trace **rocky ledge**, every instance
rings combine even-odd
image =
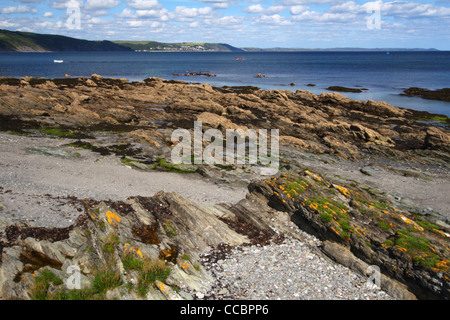
[[[409,88],[404,90],[404,94],[402,95],[411,96],[418,96],[424,99],[434,100],[438,100],[450,102],[450,88],[445,88],[433,90],[425,89],[423,88],[411,87]]]
[[[375,265],[381,270],[380,287],[391,297],[402,299],[450,299],[449,248],[448,202],[437,180],[448,186],[448,164],[450,157],[450,136],[446,127],[437,127],[421,120],[435,115],[394,107],[383,102],[350,100],[337,93],[314,94],[304,91],[260,90],[252,87],[222,88],[151,78],[141,82],[129,82],[125,79],[107,79],[94,74],[91,78],[41,79],[0,79],[0,129],[11,134],[37,139],[41,137],[61,139],[60,147],[37,146],[28,151],[52,157],[77,159],[77,149],[119,158],[122,164],[139,171],[158,170],[197,175],[220,184],[236,183],[249,186],[246,198],[236,203],[202,206],[175,193],[161,192],[151,197],[133,196],[124,201],[69,198],[80,211],[77,222],[66,228],[56,228],[17,221],[4,214],[0,215],[0,297],[4,299],[69,299],[73,298],[162,299],[195,299],[239,296],[219,272],[224,268],[245,274],[246,270],[238,270],[226,259],[241,259],[232,253],[243,248],[266,248],[269,253],[272,246],[293,247],[293,252],[306,253],[324,270],[335,270],[334,261],[367,278]],[[174,144],[169,137],[174,129],[183,128],[193,130],[193,121],[202,121],[204,129],[280,129],[280,165],[278,175],[264,177],[250,165],[175,165],[170,162],[170,154]],[[381,173],[385,182],[411,178],[414,182],[437,186],[443,200],[439,212],[424,210],[418,202],[405,202],[391,190],[383,192],[364,184]],[[80,271],[81,288],[67,288],[67,283],[76,282],[75,269]],[[340,176],[344,161],[351,167],[348,178]],[[360,179],[353,173],[362,162]],[[302,298],[308,298],[307,293],[292,292]],[[296,241],[309,248],[304,252]],[[0,213],[9,210],[0,204]],[[276,259],[271,266],[283,265]]]
[[[218,280],[211,271],[211,263],[219,262],[222,269],[231,248],[247,247],[262,248],[267,245],[284,244],[287,256],[295,256],[296,241],[301,241],[302,251],[316,261],[316,267],[323,266],[327,257],[361,275],[369,276],[375,265],[383,271],[378,283],[389,295],[398,299],[448,299],[450,295],[449,276],[450,230],[404,210],[398,210],[389,202],[355,186],[338,185],[309,171],[296,175],[285,175],[251,183],[247,197],[234,205],[224,204],[206,207],[173,193],[160,192],[153,197],[132,197],[124,201],[96,201],[88,199],[78,200],[85,208],[76,223],[66,228],[45,228],[1,219],[0,258],[0,296],[4,299],[68,299],[72,298],[165,299],[191,299],[230,294],[236,299],[243,288],[233,289]],[[77,278],[72,277],[75,269],[79,271],[78,287],[67,289],[67,284]],[[273,265],[262,257],[256,259],[253,267]],[[234,264],[232,259],[228,267],[249,269],[248,264]],[[336,266],[328,264],[328,270],[335,270]],[[291,272],[291,277],[295,279],[296,272]],[[317,236],[318,240],[312,239],[310,235]],[[276,268],[273,273],[281,274]]]

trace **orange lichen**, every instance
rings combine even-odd
[[[424,231],[424,228],[415,223],[414,221],[402,215],[400,215],[400,217],[404,222],[413,226],[416,230],[420,231]]]
[[[335,189],[339,191],[342,194],[347,197],[350,197],[350,193],[347,189],[343,187],[338,185],[332,184],[331,186]]]
[[[165,288],[167,287],[161,282],[159,282],[158,281],[157,286],[161,291],[167,291],[169,290]]]
[[[313,179],[319,182],[323,181],[322,180],[322,178],[321,178],[315,174],[307,170],[305,170],[305,173],[310,176],[314,178]]]
[[[108,210],[105,215],[109,224],[113,226],[116,226],[116,222],[119,223],[120,223],[121,220],[119,215]]]
[[[127,253],[131,254],[142,259],[143,259],[143,255],[140,249],[138,249],[132,246],[129,245],[131,244],[126,243],[124,246],[124,252]]]

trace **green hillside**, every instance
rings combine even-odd
[[[227,44],[213,43],[167,43],[152,41],[113,41],[114,43],[131,48],[132,50],[139,51],[196,51],[200,52],[205,51],[211,51],[234,52],[242,52],[243,50],[232,46]]]
[[[84,40],[63,36],[42,34],[4,30],[0,30],[0,51],[36,52],[55,51],[131,51],[131,49],[109,41],[94,41]]]

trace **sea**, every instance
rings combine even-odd
[[[385,101],[395,106],[450,116],[450,102],[427,100],[417,97],[408,97],[401,95],[404,89],[411,87],[431,89],[450,88],[450,51],[434,51],[418,52],[414,51],[342,52],[315,52],[60,52],[38,53],[0,53],[0,77],[22,77],[27,76],[51,78],[64,78],[67,73],[73,77],[89,76],[95,73],[105,77],[126,78],[130,81],[141,81],[149,77],[158,77],[168,80],[181,80],[194,83],[208,83],[216,87],[231,86],[254,86],[262,89],[307,90],[317,94],[328,92],[327,87],[338,86],[365,89],[360,93],[340,92],[346,97],[364,101],[368,100]],[[208,73],[216,76],[210,77],[204,75],[185,77],[185,73]],[[63,63],[55,63],[54,60],[63,60]]]

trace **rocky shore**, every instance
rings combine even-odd
[[[0,299],[335,299],[449,299],[450,219],[448,185],[449,181],[450,139],[447,117],[394,107],[384,102],[351,100],[335,92],[316,95],[306,91],[260,90],[254,87],[222,88],[151,78],[138,82],[93,76],[89,78],[44,79],[40,78],[0,79],[0,243]],[[173,130],[182,128],[192,132],[194,121],[201,121],[204,129],[280,129],[280,171],[274,176],[262,176],[259,168],[249,165],[172,164],[170,156],[175,143],[170,139]],[[67,289],[73,266],[79,267],[82,289]],[[380,269],[379,288],[366,285],[374,265]],[[441,125],[436,127],[432,119],[438,118]]]

